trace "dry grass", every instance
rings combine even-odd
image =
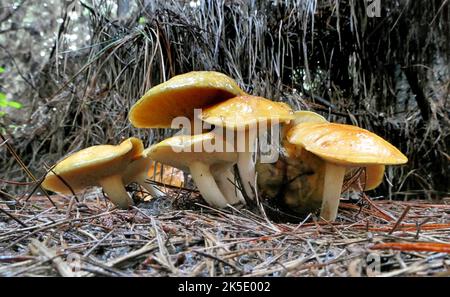
[[[374,201],[370,203],[342,201],[338,221],[332,224],[317,221],[313,214],[296,223],[273,223],[256,210],[230,208],[223,210],[212,209],[204,205],[196,192],[179,189],[170,192],[169,197],[144,202],[128,211],[117,210],[98,193],[86,194],[78,203],[71,197],[52,196],[58,208],[53,207],[44,196],[34,196],[28,200],[2,199],[0,209],[9,216],[1,216],[0,227],[0,276],[30,276],[45,275],[78,276],[358,276],[371,275],[394,276],[426,276],[449,275],[450,249],[450,205],[439,203]],[[380,264],[378,272],[374,268],[376,263]]]

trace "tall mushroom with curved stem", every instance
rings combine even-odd
[[[102,187],[111,202],[121,208],[126,209],[133,205],[133,201],[126,191],[124,186],[123,175],[130,163],[140,157],[143,151],[142,141],[136,138],[132,137],[127,139],[118,145],[98,145],[87,148],[74,153],[65,158],[57,164],[46,176],[42,184],[43,187],[52,191],[67,194],[72,193],[71,190],[77,192],[87,187],[96,186]]]
[[[350,168],[357,167],[364,167],[374,165],[390,165],[403,164],[407,162],[407,158],[399,150],[382,138],[367,130],[354,126],[341,124],[327,123],[300,123],[288,131],[287,138],[289,142],[313,154],[322,159],[325,163],[325,169],[323,181],[321,216],[324,220],[333,221],[336,219],[343,182],[346,171]]]
[[[212,168],[227,167],[231,166],[237,162],[237,154],[234,152],[225,152],[222,150],[212,150],[206,146],[214,145],[216,135],[211,132],[198,135],[179,135],[166,139],[161,142],[150,147],[147,152],[146,155],[153,160],[190,172],[195,183],[201,194],[207,203],[216,207],[223,208],[233,203],[234,198],[229,198],[225,194],[229,193],[228,185],[222,184],[219,186],[212,172]]]
[[[253,157],[254,149],[257,143],[258,135],[262,135],[271,126],[290,121],[294,118],[292,110],[286,104],[278,102],[274,102],[265,98],[248,95],[242,95],[214,105],[203,110],[200,118],[205,122],[216,126],[215,131],[218,127],[233,131],[234,138],[234,148],[238,154],[238,160],[237,165],[241,181],[246,194],[251,199],[256,198],[253,191],[256,187],[255,180],[256,179],[255,164]],[[228,134],[222,131],[223,136]],[[231,142],[228,138],[227,141]]]

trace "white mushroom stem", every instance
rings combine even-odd
[[[122,209],[127,209],[134,204],[133,201],[125,189],[122,179],[122,175],[113,175],[113,176],[102,178],[99,183],[103,190],[107,195],[110,201],[118,207]]]
[[[156,198],[159,197],[165,196],[165,194],[163,192],[153,185],[149,184],[147,181],[147,176],[146,172],[140,174],[132,181],[137,183],[145,189],[151,196]]]
[[[326,165],[324,181],[324,185],[322,203],[320,216],[324,219],[328,221],[333,221],[336,219],[337,215],[342,187],[346,169],[346,167],[331,163],[327,162]]]
[[[205,201],[211,205],[219,208],[223,208],[227,206],[228,202],[219,188],[210,170],[210,166],[200,162],[193,162],[189,167],[191,175],[197,187]]]
[[[238,152],[238,156],[237,165],[241,182],[244,190],[247,195],[250,199],[255,199],[254,191],[256,188],[255,180],[256,176],[256,165],[253,159],[253,154],[257,139],[257,133],[254,131],[249,131],[249,130],[245,132],[246,146],[244,152]],[[237,141],[242,141],[241,139],[237,139]]]
[[[233,166],[227,165],[223,165],[218,167],[214,170],[213,175],[217,183],[218,187],[221,191],[226,199],[230,204],[236,204],[240,202],[245,203],[245,200],[240,191],[236,187],[234,183],[235,178],[233,172],[232,173]]]

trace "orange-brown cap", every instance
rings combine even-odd
[[[118,145],[98,145],[87,148],[74,153],[65,158],[61,161],[48,173],[43,182],[42,186],[47,189],[56,192],[68,194],[72,192],[60,178],[62,178],[75,192],[90,186],[98,186],[98,180],[104,177],[122,173],[132,160],[139,158],[143,151],[143,145],[141,140],[132,137],[127,139]]]
[[[386,164],[384,165],[404,164],[409,160],[400,151],[384,139],[369,131],[358,127],[349,125],[332,123],[303,123],[293,127],[288,133],[287,138],[290,143],[304,147],[307,150],[330,162],[343,165],[352,166],[362,166],[374,164]]]
[[[140,128],[170,128],[173,118],[183,116],[193,120],[194,114],[194,109],[211,105],[244,93],[233,79],[222,73],[211,71],[193,71],[181,75],[175,76],[167,81],[152,88],[138,101],[132,107],[129,114],[129,119],[133,126]]]
[[[201,119],[206,122],[218,126],[225,127],[229,129],[240,129],[251,125],[255,125],[263,121],[272,122],[276,120],[279,123],[287,122],[295,118],[292,110],[287,104],[279,102],[275,102],[265,98],[249,95],[242,95],[214,105],[204,110],[201,115]]]

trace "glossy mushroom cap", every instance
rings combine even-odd
[[[206,122],[213,125],[224,127],[228,129],[242,129],[252,125],[255,125],[264,121],[270,122],[277,121],[280,123],[287,122],[295,118],[292,109],[285,103],[271,101],[265,98],[249,95],[242,95],[214,105],[204,110],[201,115],[201,119]]]
[[[404,164],[409,160],[396,148],[384,139],[369,131],[355,126],[331,123],[302,123],[292,128],[288,133],[287,137],[289,142],[293,144],[298,145],[329,162],[349,166],[362,166],[374,164],[383,164],[387,165]]]
[[[68,183],[75,192],[79,191],[87,187],[100,185],[98,181],[103,178],[109,176],[123,173],[130,162],[140,157],[143,150],[142,140],[132,137],[124,141],[118,145],[100,145],[94,146],[81,150],[70,155],[58,163],[52,170],[54,172],[49,172],[43,181],[42,186],[47,189],[52,191],[67,194],[72,193],[67,186],[58,176]]]
[[[253,154],[254,149],[257,144],[258,132],[265,132],[273,126],[287,122],[294,118],[293,112],[289,106],[283,103],[273,101],[260,97],[249,95],[242,95],[227,100],[212,106],[204,110],[200,117],[203,121],[216,126],[214,130],[219,134],[225,131],[217,131],[217,127],[221,127],[227,131],[232,131],[237,133],[235,141],[231,140],[225,136],[226,141],[234,142],[237,151],[239,151],[237,166],[244,191],[250,199],[255,199],[256,191],[256,175],[255,164]]]
[[[194,109],[200,108],[220,102],[244,93],[234,80],[222,73],[211,71],[195,71],[173,77],[167,81],[152,88],[138,101],[132,107],[129,114],[129,119],[133,126],[140,128],[170,128],[174,118],[183,116],[193,120],[194,114]]]
[[[203,134],[195,135],[182,135],[176,136],[166,139],[159,143],[152,146],[148,149],[147,156],[155,161],[178,168],[187,172],[191,163],[200,162],[209,165],[224,163],[234,163],[237,159],[237,153],[221,152],[207,152],[211,149],[206,148],[209,143],[214,143],[215,139],[215,134],[211,132]]]
[[[294,119],[288,123],[283,125],[281,132],[284,153],[289,156],[289,155],[293,155],[295,150],[297,150],[296,146],[290,143],[286,140],[286,136],[290,129],[299,124],[304,123],[328,123],[328,121],[322,116],[314,112],[308,111],[294,111]]]
[[[319,123],[328,123],[328,121],[322,116],[314,112],[301,110],[299,111],[295,111],[294,114],[294,118],[292,122],[290,122],[294,125],[295,125],[303,123],[314,123],[312,122]]]

